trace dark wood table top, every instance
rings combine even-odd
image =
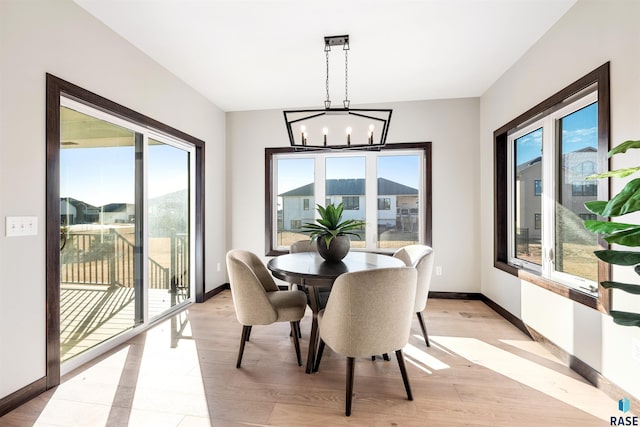
[[[401,267],[405,266],[404,262],[399,259],[387,255],[363,252],[350,251],[342,261],[332,262],[325,261],[317,252],[304,252],[282,255],[269,260],[267,266],[274,276],[286,281],[290,279],[311,279],[315,281],[328,282],[332,283],[338,276],[344,273],[382,268]],[[312,281],[307,282],[312,285]]]

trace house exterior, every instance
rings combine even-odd
[[[100,212],[100,223],[105,224],[128,223],[133,223],[135,220],[135,205],[124,203],[111,203],[101,207]]]
[[[562,174],[563,178],[561,185],[555,187],[559,192],[562,205],[557,207],[565,213],[560,217],[565,221],[573,221],[573,227],[563,227],[563,230],[569,230],[573,234],[569,240],[593,240],[593,234],[586,231],[582,225],[583,220],[596,219],[594,214],[590,213],[585,206],[585,202],[597,199],[597,182],[584,180],[588,176],[597,172],[597,149],[590,147],[563,154],[562,166],[563,170]],[[526,208],[514,213],[518,224],[518,234],[531,243],[539,242],[541,238],[542,181],[542,169],[541,156],[517,166],[515,183],[520,205]]]
[[[417,230],[419,193],[417,189],[383,178],[378,178],[378,228],[383,231],[394,228],[406,231],[412,231]],[[282,229],[286,231],[299,230],[304,223],[314,221],[315,209],[314,186],[310,183],[278,195],[282,198],[282,211],[278,213],[282,218]],[[365,179],[330,179],[326,181],[325,205],[331,203],[335,204],[344,203],[343,219],[364,219],[365,199]]]
[[[61,224],[67,226],[77,224],[91,224],[99,221],[100,215],[100,208],[94,206],[82,201],[69,197],[60,198],[60,206]]]

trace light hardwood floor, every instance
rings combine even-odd
[[[214,426],[274,425],[279,426],[333,426],[338,425],[389,426],[607,426],[611,416],[618,416],[617,402],[596,389],[480,301],[430,299],[425,315],[432,346],[425,347],[415,316],[410,344],[404,349],[414,401],[407,400],[396,361],[357,359],[352,417],[344,417],[345,359],[326,348],[319,373],[308,375],[297,365],[287,323],[254,327],[245,351],[242,368],[234,368],[242,328],[235,319],[230,293],[225,291],[202,304],[197,304],[139,336],[93,363],[64,376],[62,384],[1,418],[0,426]],[[302,349],[305,356],[311,315],[308,309],[302,324]]]

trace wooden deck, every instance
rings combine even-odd
[[[80,285],[62,284],[61,289],[61,307],[60,329],[61,358],[63,362],[80,353],[108,339],[134,327],[135,321],[134,288],[112,287],[105,285]],[[158,315],[171,307],[173,295],[167,289],[149,289],[149,307],[150,317]]]

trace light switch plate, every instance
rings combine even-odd
[[[38,221],[36,216],[6,216],[6,227],[5,232],[6,236],[10,237],[25,236],[33,236],[38,234]]]

